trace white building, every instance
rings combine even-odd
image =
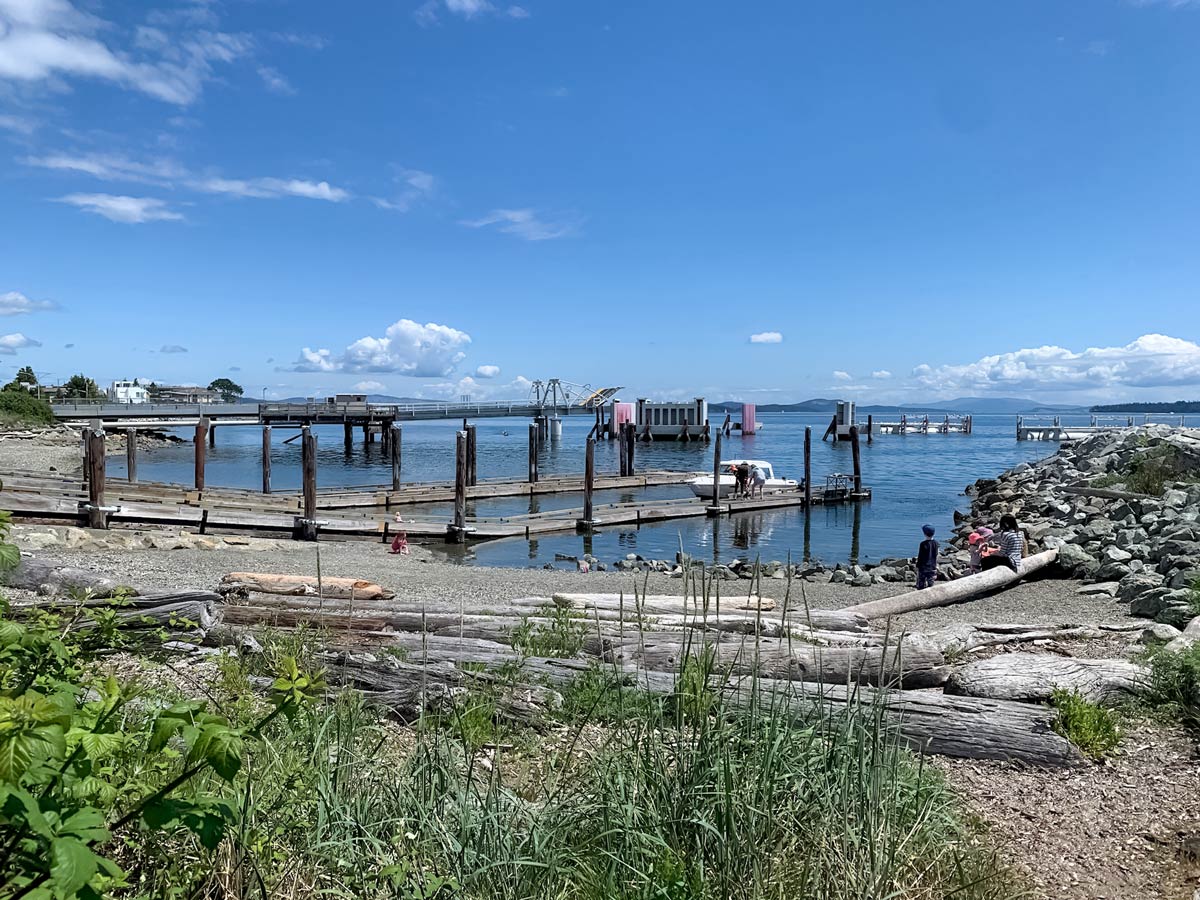
[[[133,381],[122,380],[120,381],[113,381],[107,393],[109,401],[121,403],[145,403],[149,401],[147,389]]]

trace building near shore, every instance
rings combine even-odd
[[[107,392],[108,398],[111,402],[137,404],[149,402],[149,395],[147,389],[139,384],[137,380],[114,380]]]
[[[189,403],[204,404],[221,402],[221,394],[217,391],[197,386],[177,385],[158,385],[154,392],[154,401],[168,403]]]

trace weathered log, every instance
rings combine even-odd
[[[1057,549],[1052,549],[1026,558],[1019,572],[1014,572],[1006,566],[996,568],[973,575],[939,584],[921,591],[912,591],[892,597],[867,602],[846,608],[843,612],[852,612],[870,619],[877,619],[909,612],[971,600],[1011,585],[1023,578],[1046,567],[1057,559]]]
[[[631,611],[641,610],[643,614],[680,614],[699,615],[704,608],[704,602],[691,597],[664,595],[651,595],[635,598],[631,595],[576,593],[555,593],[551,599],[556,605],[566,608],[585,610],[597,609],[610,610],[623,609],[629,616]],[[867,618],[848,610],[806,610],[800,602],[792,602],[786,610],[789,621],[807,624],[817,630],[864,632],[868,629]],[[712,597],[708,602],[708,616],[740,615],[751,618],[778,619],[783,615],[783,604],[756,596],[749,597],[733,595],[721,598],[719,603]]]
[[[119,592],[136,593],[132,588],[124,586],[114,580],[87,570],[52,563],[31,558],[23,558],[15,568],[0,575],[4,586],[35,591],[49,595],[68,593],[75,594],[85,594],[99,598],[108,598]]]
[[[394,592],[375,583],[359,579],[336,577],[325,577],[319,581],[316,577],[282,574],[235,572],[223,576],[217,590],[222,593],[244,594],[248,592],[255,592],[284,595],[319,596],[359,600],[390,599],[395,596]]]
[[[1009,624],[977,625],[968,623],[955,623],[924,635],[943,653],[968,652],[991,646],[1058,640],[1105,638],[1118,633],[1139,632],[1144,629],[1144,623],[1126,624],[1085,624],[1039,625]]]
[[[1146,668],[1128,660],[1071,658],[1024,652],[1013,652],[975,661],[954,670],[944,688],[947,694],[1026,702],[1048,701],[1056,689],[1076,691],[1089,701],[1112,704],[1138,695],[1146,690],[1148,675]]]
[[[80,612],[106,609],[111,611],[117,627],[124,631],[164,630],[172,639],[201,640],[214,623],[214,603],[219,602],[219,595],[198,590],[144,595],[118,603],[102,600],[92,600],[82,603],[54,601],[18,605],[11,608],[14,618],[24,618],[36,612],[53,612],[68,617],[72,630],[86,630],[98,626],[95,618]]]
[[[1013,760],[1040,766],[1070,766],[1084,763],[1079,750],[1049,727],[1058,713],[1046,706],[947,695],[926,691],[876,690],[763,679],[736,678],[728,680],[713,678],[712,685],[733,709],[758,702],[790,716],[801,725],[823,716],[838,715],[856,707],[878,704],[886,722],[896,729],[897,736],[916,751],[959,758]],[[557,686],[567,685],[581,674],[596,670],[596,663],[583,660],[528,658],[521,660],[521,676]],[[388,681],[379,681],[363,670],[389,664],[367,663],[354,676],[357,684],[413,692],[424,682],[428,693],[433,664],[416,664],[412,655]],[[603,665],[598,671],[610,673],[614,680],[660,696],[677,692],[677,676],[671,673],[631,671]],[[472,653],[470,642],[463,642],[464,659]],[[404,678],[416,685],[406,690]],[[482,654],[473,661],[483,662]]]

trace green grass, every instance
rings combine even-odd
[[[1058,709],[1059,716],[1054,725],[1054,729],[1073,743],[1086,755],[1097,760],[1104,758],[1119,744],[1121,736],[1116,713],[1084,699],[1078,692],[1055,689],[1050,702]]]
[[[1164,445],[1143,450],[1133,456],[1128,466],[1124,471],[1107,474],[1091,481],[1091,486],[1101,488],[1123,484],[1128,491],[1156,496],[1162,495],[1168,484],[1178,481],[1191,482],[1196,480],[1197,473],[1192,462],[1169,446]]]
[[[533,622],[527,619],[513,629],[510,636],[513,647],[527,656],[551,658],[567,658],[579,655],[588,632],[587,620],[578,612],[568,609],[556,607],[548,616],[549,622]]]
[[[1180,722],[1191,729],[1200,730],[1200,642],[1182,651],[1171,651],[1161,648],[1151,651],[1146,658],[1150,669],[1150,676],[1144,702],[1160,714],[1172,720]]]

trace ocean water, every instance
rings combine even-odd
[[[527,566],[554,563],[556,555],[577,556],[590,552],[607,563],[633,552],[647,558],[672,559],[680,547],[695,557],[715,562],[746,558],[868,562],[915,553],[923,523],[933,524],[942,537],[950,533],[955,509],[967,509],[964,489],[978,478],[992,477],[1021,462],[1054,453],[1057,444],[1015,440],[1015,416],[978,416],[972,434],[880,435],[861,448],[864,482],[873,489],[873,500],[863,504],[744,513],[714,520],[698,518],[641,526],[602,527],[590,537],[572,533],[480,543],[461,548],[440,548],[464,564]],[[757,458],[771,461],[779,477],[802,477],[804,427],[813,427],[813,482],[820,485],[828,473],[852,471],[850,444],[820,441],[830,416],[758,413],[764,429],[746,438],[735,432],[723,442],[723,458]],[[341,426],[317,427],[319,488],[390,484],[390,462],[379,442],[363,445],[359,431],[352,451],[345,451]],[[403,477],[405,481],[441,481],[453,479],[455,432],[460,422],[412,422],[403,425]],[[209,449],[206,476],[208,485],[260,489],[261,430],[231,426],[217,428],[217,447]],[[525,478],[528,419],[485,419],[477,422],[478,478]],[[660,441],[636,446],[636,469],[712,471],[712,444]],[[563,441],[545,445],[538,463],[543,474],[582,472],[585,440],[594,420],[588,416],[564,417]],[[140,453],[140,479],[190,484],[194,470],[191,442]],[[531,498],[499,498],[474,502],[468,513],[496,516],[581,506],[579,494],[557,494]],[[295,432],[276,428],[272,460],[273,489],[300,488],[300,442],[282,443]],[[691,496],[687,486],[596,492],[597,516],[603,520],[602,503]],[[599,442],[596,454],[597,472],[617,472],[616,442]],[[413,515],[450,515],[448,504],[411,507]],[[109,459],[109,477],[124,477],[124,458]],[[1063,416],[1063,424],[1087,424],[1087,416]]]

